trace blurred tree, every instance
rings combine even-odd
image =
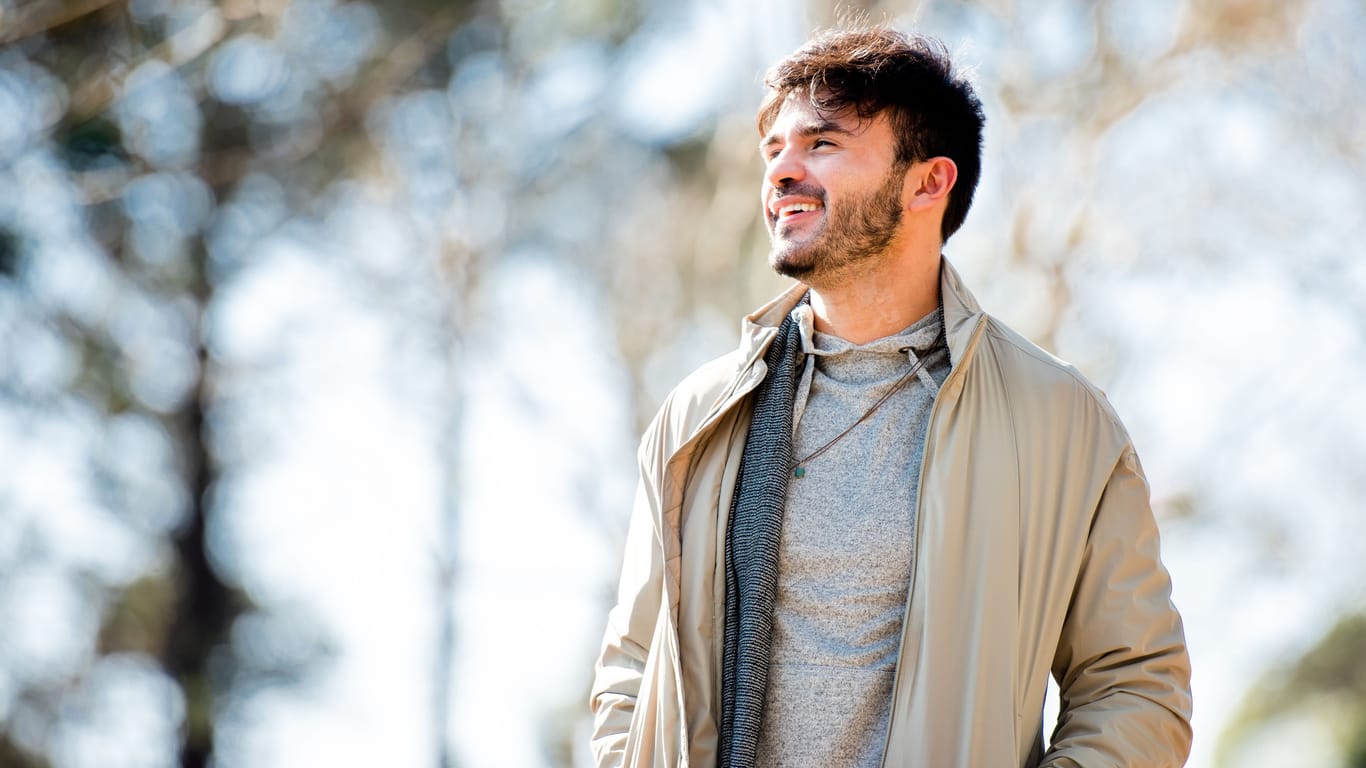
[[[41,205],[65,204],[79,259],[67,254],[32,206],[8,200],[0,222],[0,264],[27,322],[50,331],[59,354],[75,356],[71,381],[56,379],[44,391],[7,390],[7,410],[27,417],[39,412],[44,397],[86,410],[82,439],[111,447],[85,469],[101,496],[95,507],[138,522],[147,517],[144,483],[160,483],[163,519],[133,530],[156,556],[110,574],[72,572],[68,583],[95,587],[86,607],[101,616],[88,654],[68,661],[51,679],[33,680],[13,696],[19,753],[83,764],[64,723],[88,673],[106,657],[147,655],[175,682],[176,700],[168,714],[183,766],[224,759],[214,740],[226,703],[266,684],[299,682],[328,651],[329,642],[305,631],[305,647],[284,654],[291,666],[257,656],[242,622],[297,620],[290,606],[253,604],[214,535],[217,506],[230,497],[244,457],[235,441],[243,411],[256,406],[235,384],[245,363],[216,349],[211,328],[221,287],[258,268],[257,248],[275,232],[301,222],[326,219],[356,180],[389,191],[407,226],[438,253],[432,271],[414,266],[389,280],[383,264],[342,264],[367,300],[421,331],[423,360],[440,370],[439,452],[445,459],[442,528],[433,548],[437,625],[433,675],[434,762],[456,762],[446,731],[453,692],[455,557],[464,344],[484,263],[500,251],[545,239],[564,245],[539,216],[478,218],[521,197],[537,212],[536,191],[552,197],[567,191],[542,182],[558,133],[578,128],[572,115],[548,133],[532,123],[510,123],[503,109],[521,82],[538,77],[549,100],[554,51],[605,49],[625,42],[637,17],[632,3],[595,3],[552,14],[534,4],[416,1],[375,5],[314,0],[275,3],[150,0],[146,2],[30,3],[5,16],[0,42],[30,119],[0,160],[9,187],[35,189],[24,174],[39,162],[64,199],[41,198]],[[73,272],[93,270],[100,293],[50,299],[44,290],[71,291]],[[8,351],[19,360],[30,343],[21,333]],[[116,445],[121,427],[145,442]],[[599,142],[597,154],[573,159],[596,164],[610,147]],[[428,108],[444,88],[451,104]]]
[[[249,225],[309,214],[315,197],[338,178],[364,171],[371,158],[365,118],[376,102],[443,77],[446,36],[476,10],[475,3],[414,1],[377,8],[362,3],[32,2],[1,14],[0,94],[28,100],[27,107],[5,113],[26,115],[0,156],[6,188],[37,196],[36,172],[57,190],[37,202],[52,209],[69,205],[69,230],[82,258],[63,251],[61,233],[43,229],[41,216],[12,199],[0,224],[0,272],[9,279],[7,299],[20,305],[58,355],[74,357],[74,383],[24,388],[11,381],[4,391],[8,412],[35,417],[55,405],[89,412],[87,439],[110,446],[87,467],[101,508],[120,517],[154,554],[153,560],[115,577],[78,568],[70,576],[94,590],[88,606],[102,616],[95,653],[20,687],[5,724],[21,728],[18,750],[6,739],[6,765],[55,753],[67,764],[90,764],[61,736],[66,709],[100,655],[147,654],[174,681],[179,694],[179,765],[204,767],[214,757],[214,720],[233,687],[294,682],[327,655],[327,641],[312,637],[287,668],[278,668],[232,641],[233,625],[261,611],[215,564],[210,537],[216,488],[224,478],[214,452],[214,411],[226,405],[214,379],[226,371],[206,344],[215,287],[240,269],[251,242],[224,249],[217,201],[235,198],[244,180],[270,178],[285,197]],[[100,292],[70,297],[43,295],[71,289],[81,270],[90,270]],[[12,363],[23,359],[34,338],[10,335]],[[444,739],[437,740],[435,762],[453,765]],[[5,567],[16,572],[42,561],[23,557]],[[118,446],[118,435],[131,429],[142,442]],[[442,661],[434,679],[450,680],[449,661]],[[449,608],[446,613],[444,648],[451,646]],[[452,584],[444,584],[442,607],[450,605]],[[449,698],[449,686],[437,685],[440,703]]]

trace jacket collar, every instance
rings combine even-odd
[[[961,362],[976,329],[982,310],[976,299],[963,283],[960,275],[946,257],[941,257],[941,300],[944,311],[945,331],[949,348],[951,366],[957,368]]]
[[[976,326],[976,320],[982,311],[976,299],[962,282],[961,277],[945,256],[940,263],[941,300],[944,311],[945,331],[950,354],[950,363],[954,368],[959,365]],[[744,357],[744,366],[748,367],[761,357],[776,334],[776,329],[809,289],[803,283],[793,283],[786,291],[744,318],[742,322],[741,351]]]

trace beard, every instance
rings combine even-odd
[[[895,235],[902,216],[900,198],[907,164],[895,163],[881,184],[875,189],[852,197],[832,210],[828,206],[824,190],[796,186],[784,190],[785,194],[799,194],[819,199],[828,218],[802,242],[779,240],[776,222],[771,236],[770,265],[777,273],[816,287],[837,284],[860,264],[874,260],[886,251]]]

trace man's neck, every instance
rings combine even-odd
[[[889,264],[835,285],[812,289],[811,303],[816,331],[834,335],[855,344],[862,344],[900,332],[937,308],[940,301],[940,257],[936,254],[931,258]]]

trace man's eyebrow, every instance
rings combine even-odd
[[[797,134],[804,137],[821,134],[839,134],[849,136],[855,135],[855,131],[845,128],[835,121],[827,120],[806,123],[798,128]],[[759,143],[760,151],[782,141],[777,134],[770,133]]]

